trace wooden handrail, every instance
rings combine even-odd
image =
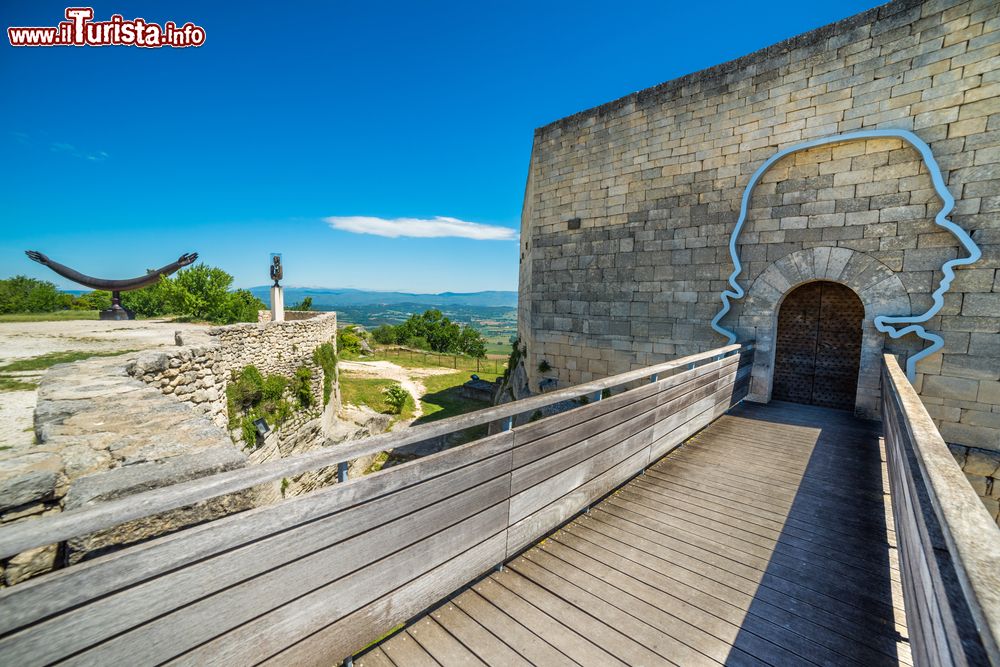
[[[421,442],[539,409],[558,403],[688,367],[733,353],[752,349],[752,345],[733,344],[659,364],[638,369],[568,388],[410,428],[404,431],[381,434],[340,447],[325,448],[260,465],[228,471],[58,514],[36,520],[18,523],[0,529],[0,558],[10,557],[31,548],[53,544],[115,526],[130,521],[187,506],[224,495],[241,491],[260,484],[332,466],[364,456]]]
[[[882,370],[882,397],[887,455],[889,460],[896,531],[901,553],[901,571],[911,642],[914,646],[914,665],[933,664],[1000,664],[997,640],[1000,635],[1000,532],[949,451],[933,421],[895,356],[886,354]]]

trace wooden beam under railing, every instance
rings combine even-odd
[[[735,353],[752,350],[752,344],[733,344],[556,391],[395,432],[377,435],[343,446],[304,453],[264,464],[225,472],[145,492],[36,520],[11,525],[0,529],[0,558],[10,557],[31,548],[62,542],[77,536],[89,534],[134,520],[158,514],[250,488],[257,485],[336,465],[368,455],[417,443],[540,409],[557,403],[687,368]]]
[[[905,609],[915,665],[1000,665],[997,639],[1000,634],[1000,532],[961,470],[895,356],[886,354],[882,368],[882,409],[896,534],[899,545]]]

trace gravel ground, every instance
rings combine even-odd
[[[0,322],[0,366],[16,360],[30,358],[58,351],[97,351],[136,350],[175,345],[174,336],[176,331],[205,331],[206,325],[175,323],[163,320],[111,321],[76,320],[45,322]],[[30,444],[33,440],[32,424],[36,398],[36,391],[0,392],[0,446],[16,446]],[[43,372],[11,373],[26,381],[37,382]]]

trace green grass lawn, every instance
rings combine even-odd
[[[489,403],[481,401],[467,399],[461,395],[461,385],[470,379],[470,371],[460,371],[455,373],[431,376],[421,379],[428,392],[421,399],[424,415],[414,423],[427,423],[489,407]],[[485,427],[481,435],[485,435]]]
[[[37,384],[29,382],[26,382],[18,378],[9,377],[0,375],[0,392],[25,391],[37,389]]]
[[[98,310],[65,310],[45,313],[18,313],[0,314],[0,323],[5,322],[36,322],[55,321],[78,320],[95,320],[99,319]]]
[[[3,375],[3,373],[31,371],[43,371],[57,364],[77,361],[94,357],[100,357],[115,356],[135,351],[133,350],[119,350],[117,351],[61,351],[19,360],[0,366],[0,392],[22,391],[33,390],[37,388],[37,384],[20,378]]]
[[[355,378],[346,373],[341,373],[339,379],[342,400],[343,404],[364,405],[380,413],[394,415],[395,420],[403,420],[412,418],[415,407],[411,396],[407,401],[399,415],[395,415],[392,408],[385,400],[383,389],[397,383],[391,380],[376,378]]]
[[[30,358],[15,361],[0,367],[0,373],[9,372],[45,370],[57,364],[68,363],[95,357],[102,357],[115,356],[136,351],[130,349],[113,351],[58,351]]]
[[[465,372],[476,372],[486,378],[490,378],[494,375],[502,375],[506,364],[506,356],[494,355],[486,359],[477,360],[467,356],[395,349],[377,349],[375,354],[366,357],[348,356],[342,355],[342,359],[346,360],[369,361],[389,361],[405,368],[451,368]]]

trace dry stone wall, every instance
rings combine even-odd
[[[519,328],[528,352],[526,366],[533,391],[548,378],[568,385],[715,347],[726,341],[709,327],[733,267],[727,247],[751,173],[778,151],[810,140],[867,128],[910,130],[930,145],[957,205],[951,219],[970,233],[983,252],[982,260],[959,271],[943,310],[926,325],[945,339],[945,349],[921,363],[916,385],[947,441],[1000,453],[1000,140],[1000,4],[986,0],[899,0],[719,66],[678,79],[556,122],[536,130],[522,217]],[[797,153],[773,165],[755,192],[739,252],[745,267],[739,283],[748,289],[767,268],[816,247],[860,257],[844,271],[859,271],[848,278],[868,287],[867,279],[886,270],[903,286],[891,305],[910,314],[926,311],[943,262],[958,255],[959,243],[932,222],[941,205],[917,152],[897,139],[857,140]],[[739,302],[722,324],[768,345],[767,332],[749,302]],[[889,342],[879,335],[867,353],[914,351],[922,342],[911,337]],[[877,385],[864,387],[868,407],[877,405]],[[813,278],[810,267],[797,272],[799,282]]]
[[[309,319],[322,315],[323,311],[297,311],[285,310],[284,315],[285,321],[297,321]],[[258,310],[258,323],[264,323],[272,321],[272,314],[270,310]]]
[[[302,365],[312,372],[311,387],[315,405],[323,406],[323,370],[313,360],[313,350],[325,343],[336,344],[337,314],[332,312],[301,320],[230,325],[209,329],[205,338],[197,338],[193,341],[177,340],[183,346],[167,351],[153,351],[141,354],[129,368],[131,374],[183,401],[193,404],[222,428],[227,424],[226,388],[232,373],[250,365],[255,365],[263,375],[276,374],[291,378]],[[335,383],[331,401],[339,406],[339,392]]]

